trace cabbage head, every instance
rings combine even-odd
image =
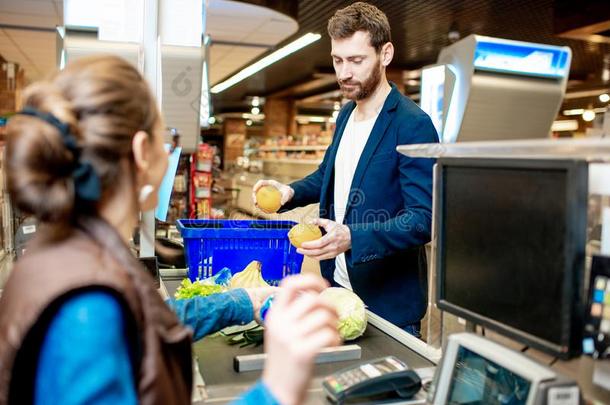
[[[340,335],[343,340],[352,340],[361,336],[366,329],[367,321],[365,306],[362,300],[353,292],[344,288],[332,287],[324,290],[320,296],[327,302],[334,306],[339,316],[338,330]]]

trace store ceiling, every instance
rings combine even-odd
[[[586,87],[598,87],[602,85],[601,74],[606,56],[606,68],[610,68],[610,43],[598,43],[560,38],[554,32],[554,7],[557,0],[420,0],[413,1],[395,0],[373,0],[369,2],[375,4],[387,14],[391,25],[396,54],[391,67],[408,70],[413,70],[435,62],[440,49],[449,44],[448,33],[451,29],[457,29],[462,37],[473,33],[510,39],[569,46],[574,51],[570,78],[570,92]],[[351,1],[329,0],[299,0],[299,31],[285,42],[309,32],[323,33],[323,39],[291,55],[231,88],[213,97],[214,112],[232,111],[247,108],[246,101],[248,96],[268,96],[299,84],[306,84],[315,79],[319,80],[322,74],[333,74],[330,56],[330,42],[326,34],[326,23],[334,11],[351,3]],[[297,97],[307,97],[316,92],[333,90],[337,85],[328,81],[319,88],[301,92]],[[594,104],[596,97],[590,97],[590,101]],[[584,4],[588,1],[571,3]]]
[[[210,81],[215,82],[251,61],[297,31],[299,24],[291,17],[266,7],[229,0],[207,0],[208,21],[207,32],[214,40],[210,50]],[[63,0],[0,0],[0,53],[6,60],[19,63],[26,73],[26,79],[31,82],[42,78],[55,71],[57,64],[55,27],[63,24]]]
[[[295,33],[298,29],[298,24],[294,19],[279,12],[266,7],[229,0],[208,0],[207,7],[206,33],[212,38],[210,49],[210,83],[216,83],[266,52],[280,42]]]
[[[530,0],[370,0],[389,15],[397,55],[391,67],[398,69],[413,70],[434,62],[440,49],[450,43],[447,36],[450,29],[457,29],[463,37],[472,33],[528,41],[570,46],[573,52],[569,92],[581,92],[590,88],[610,87],[610,83],[603,83],[600,78],[604,67],[610,70],[610,44],[560,38],[554,32],[554,19],[555,5],[585,8],[585,4],[596,1]],[[307,100],[311,106],[333,105],[315,94],[325,93],[332,99],[336,86],[330,58],[330,42],[326,34],[326,22],[334,11],[352,2],[337,0],[300,0],[298,7],[298,31],[293,34],[295,28],[291,19],[276,12],[248,19],[252,12],[244,13],[224,7],[215,8],[215,4],[238,3],[227,0],[209,0],[208,32],[213,34],[210,55],[211,83],[218,82],[271,50],[274,44],[286,37],[280,46],[308,32],[317,32],[324,35],[321,40],[273,65],[220,94],[212,96],[214,112],[247,110],[248,96],[268,96],[282,92]],[[56,65],[56,35],[53,27],[62,23],[63,0],[0,0],[0,54],[8,60],[17,62],[25,68],[28,81],[38,80],[53,71]],[[600,106],[595,95],[566,99],[565,108],[577,108],[584,105]],[[243,0],[243,2],[257,4],[262,0]],[[417,92],[417,85],[407,88],[411,92]],[[253,6],[241,4],[242,9]]]
[[[61,24],[63,12],[63,0],[0,0],[0,53],[6,60],[16,62],[25,69],[27,79],[31,81],[41,79],[56,68],[56,36],[55,27]]]

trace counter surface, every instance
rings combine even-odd
[[[263,347],[240,348],[226,344],[222,335],[208,336],[192,346],[204,381],[207,400],[197,403],[208,404],[220,404],[227,403],[239,396],[260,378],[261,372],[250,372],[238,373],[233,370],[233,358],[237,355],[259,354],[263,352]],[[307,404],[319,404],[326,403],[321,386],[322,378],[343,368],[368,360],[393,354],[414,369],[424,369],[428,375],[434,364],[374,326],[369,324],[364,335],[351,343],[361,345],[362,355],[360,360],[336,362],[316,365]],[[569,361],[558,361],[552,368],[577,381],[584,396],[588,403],[599,404],[610,404],[610,392],[592,383],[592,378],[594,363],[591,358],[583,356]],[[163,279],[169,293],[173,294],[181,279]],[[421,392],[415,400],[399,403],[420,403],[425,393]],[[542,359],[537,359],[543,364]]]
[[[233,369],[233,358],[238,355],[258,354],[263,352],[263,346],[242,348],[228,345],[223,336],[216,335],[208,337],[194,344],[194,351],[197,357],[201,373],[206,386],[206,391],[209,397],[204,403],[221,403],[236,397],[246,390],[260,378],[261,372],[257,371],[237,373]],[[382,357],[390,353],[402,360],[412,368],[419,368],[432,367],[433,364],[371,325],[369,325],[364,335],[360,338],[349,343],[361,345],[362,355],[361,360],[345,361],[315,365],[314,376],[310,391],[310,403],[320,403],[324,398],[321,386],[321,379],[326,376],[341,369],[364,361]]]
[[[263,354],[263,346],[241,348],[237,345],[228,345],[223,336],[216,334],[205,338],[195,343],[193,348],[205,386],[205,391],[208,397],[202,404],[216,404],[227,403],[234,399],[244,392],[260,378],[261,372],[257,371],[237,373],[233,370],[233,360],[236,355]],[[335,362],[315,365],[314,375],[309,392],[308,404],[319,404],[325,401],[321,385],[322,378],[341,369],[366,361],[391,354],[402,360],[412,368],[433,368],[434,364],[389,336],[374,326],[369,324],[366,331],[362,337],[348,343],[361,345],[362,355],[359,360]],[[165,279],[164,283],[169,293],[173,294],[180,280]]]

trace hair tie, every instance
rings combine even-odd
[[[99,201],[101,194],[101,183],[99,177],[90,162],[81,160],[81,149],[78,145],[77,139],[70,131],[70,126],[66,123],[61,121],[51,113],[43,112],[31,107],[25,107],[19,114],[36,117],[55,127],[61,135],[64,146],[73,154],[75,163],[71,176],[73,178],[76,198],[83,201],[94,202]]]

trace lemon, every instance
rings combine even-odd
[[[300,248],[303,242],[306,242],[316,240],[322,237],[322,234],[319,227],[314,225],[300,223],[291,228],[288,234],[289,239],[292,245],[298,248]]]
[[[256,193],[256,199],[258,207],[262,210],[267,213],[276,213],[281,206],[281,195],[280,191],[276,188],[272,186],[262,186]]]

